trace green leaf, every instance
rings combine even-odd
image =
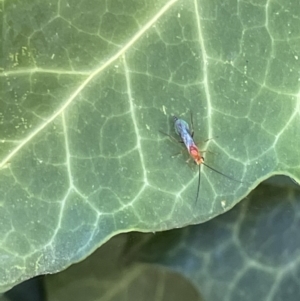
[[[283,173],[300,180],[300,157],[296,154],[300,147],[299,96],[299,68],[298,59],[300,18],[294,17],[297,11],[296,3],[283,1],[265,4],[243,3],[204,0],[200,1],[167,0],[143,1],[90,0],[76,1],[5,0],[1,2],[2,31],[0,118],[0,190],[1,194],[0,219],[0,286],[2,291],[23,280],[39,274],[57,272],[84,258],[115,234],[135,230],[146,232],[163,230],[203,222],[228,210],[244,197],[262,180],[273,174]],[[189,122],[190,111],[193,111],[195,138],[204,154],[207,164],[227,175],[243,181],[239,184],[202,166],[199,201],[195,202],[198,177],[198,167],[186,163],[188,153],[173,158],[183,147],[158,131],[175,136],[171,115],[175,115]],[[215,138],[203,144],[207,138]]]

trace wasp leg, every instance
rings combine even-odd
[[[174,137],[160,130],[159,131],[160,133],[165,135],[169,137],[169,138],[177,143],[179,142],[180,143],[185,143],[181,140],[178,140]]]

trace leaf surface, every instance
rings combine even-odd
[[[147,232],[163,230],[206,221],[232,207],[263,179],[275,173],[284,173],[300,180],[300,156],[295,155],[300,148],[299,95],[299,68],[297,52],[299,45],[300,18],[294,18],[297,11],[293,3],[284,1],[266,4],[245,2],[157,0],[149,2],[134,1],[66,0],[58,1],[1,1],[2,31],[0,130],[0,182],[1,202],[0,283],[3,290],[25,279],[39,274],[58,271],[85,257],[115,234],[135,230]],[[244,182],[232,181],[202,166],[199,201],[195,202],[198,177],[197,167],[186,163],[187,153],[174,157],[183,147],[158,131],[175,136],[171,114],[189,121],[191,110],[194,117],[195,138],[208,164],[219,171]],[[215,138],[205,143],[206,138]]]

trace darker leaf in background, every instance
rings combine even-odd
[[[10,301],[46,301],[46,294],[44,284],[44,276],[38,276],[23,282],[13,288],[5,293],[4,296]]]

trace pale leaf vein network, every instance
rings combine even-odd
[[[116,60],[122,56],[137,40],[143,36],[148,29],[156,23],[158,19],[168,11],[178,0],[170,0],[138,31],[117,53],[110,58],[99,67],[90,73],[90,74],[78,87],[62,105],[62,106],[55,111],[47,120],[42,123],[33,131],[25,138],[21,141],[19,145],[10,152],[0,163],[0,168],[13,158],[18,152],[38,134],[53,121],[64,112],[69,105],[73,102],[80,93],[95,77],[109,66]],[[27,72],[31,72],[30,70]]]

